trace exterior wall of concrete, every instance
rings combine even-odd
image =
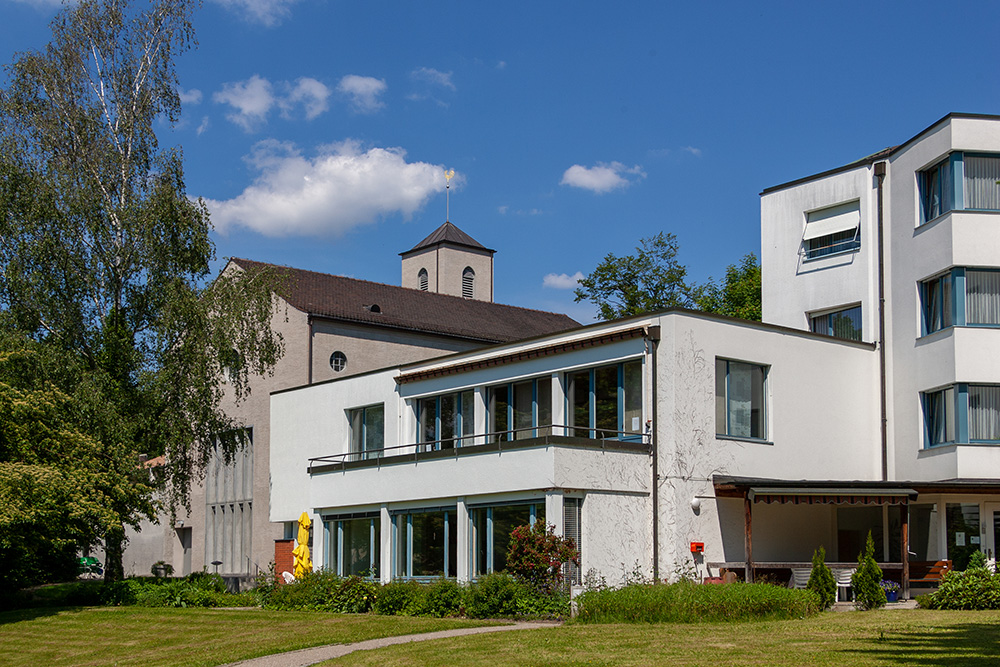
[[[463,297],[463,273],[466,267],[471,267],[475,273],[474,299],[493,302],[493,253],[487,250],[481,250],[442,243],[402,257],[402,277],[401,286],[419,290],[419,271],[424,268],[428,274],[428,291]]]

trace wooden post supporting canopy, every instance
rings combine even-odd
[[[753,582],[752,534],[752,505],[753,501],[749,489],[745,494],[745,555],[746,559],[745,570],[745,580],[748,584]]]
[[[901,520],[901,540],[902,578],[901,585],[903,599],[910,599],[909,572],[909,541],[908,518],[908,504],[900,504]]]

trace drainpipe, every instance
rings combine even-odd
[[[880,381],[881,455],[881,467],[882,481],[888,481],[887,407],[885,331],[885,278],[884,255],[884,210],[883,206],[884,192],[884,180],[886,173],[886,161],[874,163],[874,173],[877,179],[877,223],[878,249],[878,278],[879,346]]]
[[[657,396],[658,374],[657,353],[660,336],[660,326],[656,325],[647,327],[645,337],[652,347],[652,367],[651,371],[652,391],[652,422],[653,426],[651,437],[652,459],[652,513],[653,529],[652,533],[653,575],[654,581],[659,581],[659,530],[658,453],[658,403]]]
[[[307,322],[307,384],[312,384],[313,378],[313,319],[312,315],[307,315]]]

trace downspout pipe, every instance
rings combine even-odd
[[[887,425],[887,374],[885,336],[886,336],[885,295],[884,229],[884,185],[887,163],[883,161],[874,164],[874,174],[877,180],[877,224],[878,284],[878,306],[879,326],[878,335],[879,339],[880,403],[881,469],[882,481],[888,481],[888,448]]]
[[[654,325],[647,327],[645,336],[652,348],[651,390],[652,410],[651,454],[652,482],[651,498],[652,504],[652,539],[653,577],[654,581],[659,581],[659,515],[658,430],[658,400],[657,396],[658,374],[657,350],[660,339],[660,326]]]

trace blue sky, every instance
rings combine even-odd
[[[180,125],[160,130],[162,144],[183,146],[188,192],[210,202],[219,257],[238,256],[399,285],[400,256],[445,220],[444,169],[455,169],[450,220],[496,253],[496,301],[593,318],[593,308],[572,302],[572,275],[589,273],[607,252],[630,253],[641,238],[663,231],[675,233],[692,278],[701,282],[759,247],[759,192],[767,187],[851,162],[914,135],[949,112],[999,113],[1000,2],[632,2],[505,2],[499,3],[273,0],[207,0],[194,17],[199,46],[177,62],[185,108]],[[57,4],[44,0],[0,0],[0,59],[8,63],[16,52],[44,46]]]

